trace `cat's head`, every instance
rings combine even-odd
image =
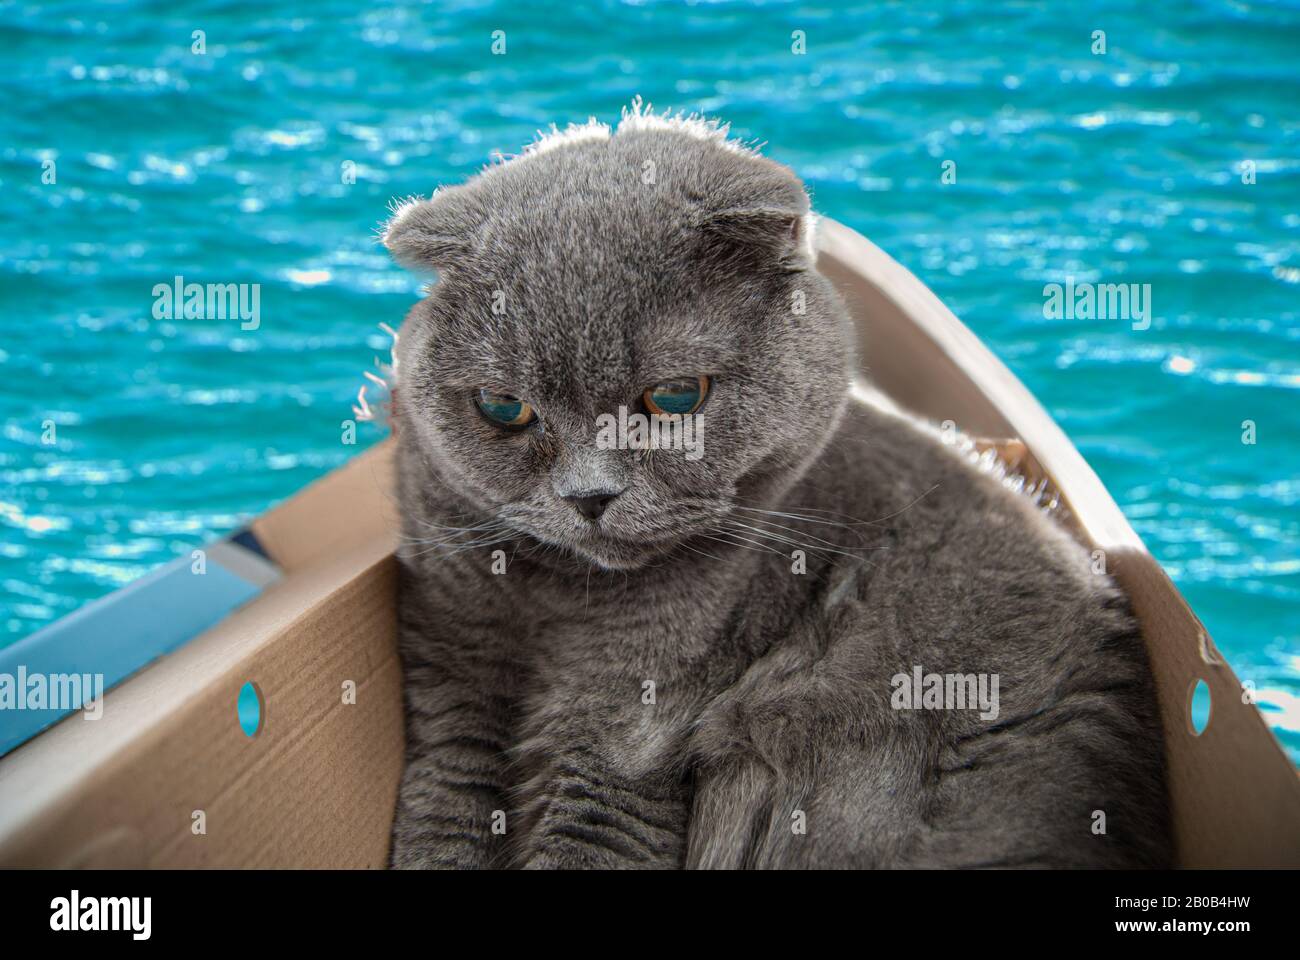
[[[439,280],[407,317],[400,350],[400,438],[414,462],[507,527],[609,569],[635,568],[708,531],[735,508],[757,505],[796,480],[833,430],[843,410],[851,365],[847,315],[833,289],[814,269],[813,221],[805,188],[790,170],[728,140],[716,122],[654,116],[633,108],[615,131],[595,122],[541,139],[518,158],[492,166],[466,183],[398,207],[382,238],[399,263],[437,271]],[[634,431],[643,424],[669,446],[648,450]],[[652,418],[656,411],[690,416],[690,423]]]

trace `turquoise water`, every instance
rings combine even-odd
[[[400,321],[417,283],[390,264],[371,234],[388,200],[469,176],[496,151],[512,153],[548,122],[613,118],[632,97],[723,116],[805,177],[819,209],[867,234],[926,281],[1040,397],[1088,458],[1242,677],[1256,684],[1268,721],[1300,758],[1300,331],[1300,8],[1242,3],[978,4],[746,5],[608,4],[582,13],[541,5],[442,4],[408,8],[320,0],[307,4],[0,4],[0,214],[0,395],[7,415],[0,456],[0,626],[11,641],[258,513],[379,438],[378,427],[362,425],[356,447],[339,442],[362,373],[387,347],[376,323]],[[1152,284],[1153,322],[1144,332],[1121,320],[1045,320],[1042,287],[1065,279]],[[242,331],[238,320],[155,320],[153,286],[180,276],[195,283],[260,283],[260,328]],[[492,55],[492,31],[505,30],[506,55]],[[1091,53],[1093,30],[1106,31],[1106,55]],[[806,32],[806,55],[791,53],[793,30]],[[1257,182],[1242,184],[1239,164],[1253,159]],[[956,162],[957,183],[940,183],[943,161]],[[1255,421],[1257,443],[1242,444],[1242,421]],[[205,53],[192,52],[194,30],[205,31]]]

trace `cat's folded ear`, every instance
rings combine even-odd
[[[406,267],[417,270],[444,269],[465,261],[473,252],[472,238],[475,220],[467,200],[457,188],[439,188],[430,199],[412,198],[393,205],[392,215],[383,228],[381,241],[396,261]]]
[[[705,238],[706,250],[728,259],[742,256],[777,265],[789,270],[802,270],[811,267],[816,258],[812,234],[813,220],[808,196],[799,180],[785,167],[764,160],[764,169],[733,178],[710,193],[700,212],[698,224]]]

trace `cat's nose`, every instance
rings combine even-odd
[[[589,520],[596,521],[601,517],[611,502],[623,491],[596,491],[564,496],[564,499],[572,503],[579,512]]]

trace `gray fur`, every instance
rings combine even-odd
[[[398,211],[384,239],[399,261],[440,272],[403,327],[397,427],[403,538],[399,603],[408,719],[408,761],[393,827],[395,867],[720,867],[1157,866],[1171,862],[1161,732],[1144,646],[1123,597],[1074,542],[1034,507],[903,421],[847,399],[853,362],[847,310],[808,258],[808,196],[790,170],[729,143],[708,125],[627,124],[612,136],[570,137]],[[710,374],[705,457],[693,462],[674,451],[596,450],[596,415],[630,404],[659,379]],[[999,674],[1001,714],[990,722],[967,710],[891,710],[891,677],[918,665],[935,672]],[[524,397],[540,411],[540,428],[505,434],[476,412],[470,395],[482,385]],[[596,525],[560,496],[563,491],[627,487]],[[792,573],[792,550],[806,550],[807,574]],[[807,313],[791,315],[793,290],[805,294]],[[508,558],[504,576],[492,573],[494,549]],[[1093,834],[1095,810],[1106,812],[1106,835]],[[494,290],[504,293],[505,314],[493,313]],[[493,833],[494,810],[504,813],[505,834]]]

